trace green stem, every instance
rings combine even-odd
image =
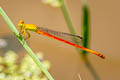
[[[0,8],[0,14],[4,19],[5,21],[8,25],[12,31],[16,36],[17,38],[23,46],[28,53],[32,58],[34,61],[40,68],[43,72],[48,78],[50,80],[55,80],[53,78],[47,70],[48,69],[44,68],[42,64],[35,54],[27,44],[24,40],[19,34],[19,33],[12,22],[9,18],[1,7]]]
[[[63,13],[65,19],[69,29],[70,33],[75,34],[75,30],[74,30],[72,22],[68,13],[67,9],[65,5],[64,0],[59,0],[61,3],[62,4],[61,9]]]
[[[62,5],[61,4],[61,9],[62,11],[67,24],[67,26],[69,30],[70,33],[75,35],[76,34],[71,20],[69,14],[65,5],[64,0],[59,0],[59,1]],[[77,44],[79,44],[76,38],[73,38],[73,41]],[[76,48],[77,52],[80,53],[80,49],[78,48]]]
[[[88,7],[86,3],[86,0],[83,0],[82,4],[83,3],[82,7],[83,9],[83,22],[82,27],[83,41],[83,47],[88,48],[89,46],[89,33],[90,35],[89,30],[89,11]],[[83,56],[85,57],[88,52],[84,51],[82,51]]]
[[[89,20],[88,22],[89,18],[88,8],[85,0],[83,0],[83,5],[84,5],[83,9],[84,7],[83,11],[84,9],[83,14],[84,14],[83,21],[83,38],[86,38],[84,40],[86,41],[83,42],[83,46],[86,47],[88,47],[89,33]],[[75,34],[75,30],[74,30],[72,22],[68,13],[67,9],[65,5],[64,0],[59,0],[61,3],[62,4],[61,9],[63,13],[65,19],[68,26],[68,28],[71,34]],[[86,55],[87,52],[86,51],[82,51],[83,54],[82,55],[84,61],[86,66],[90,71],[94,77],[95,80],[99,80],[99,78],[92,66],[89,61]],[[80,53],[80,49],[76,48],[76,49],[78,52],[79,53]],[[80,43],[75,43],[78,44]]]
[[[90,35],[89,29],[90,31],[89,24],[89,17],[90,19],[89,13],[90,15],[89,10],[86,0],[82,0],[82,4],[83,14],[83,22],[82,27],[83,41],[83,45],[86,49],[87,48],[89,47],[89,33]],[[86,67],[89,69],[95,80],[100,80],[100,79],[96,72],[88,60],[87,55],[86,55],[88,52],[82,50],[82,54],[84,55],[82,55],[85,62]]]

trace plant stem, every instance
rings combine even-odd
[[[89,29],[89,10],[87,5],[86,0],[83,0],[82,2],[82,6],[83,12],[82,10],[83,14],[83,18],[82,21],[83,21],[82,25],[82,29],[83,41],[83,47],[88,48],[89,46],[89,33],[90,35],[89,31],[90,27]],[[83,50],[82,51],[83,57],[85,57],[88,52],[87,52]]]
[[[67,26],[69,30],[70,33],[74,35],[76,34],[71,20],[69,14],[65,5],[64,0],[59,0],[59,1],[62,5],[61,4],[61,9],[62,11],[67,24]],[[79,44],[76,38],[73,38],[73,40],[76,44],[80,45]],[[80,49],[78,48],[76,48],[76,50],[79,54],[80,53]]]
[[[82,4],[83,14],[83,21],[82,19],[83,22],[82,27],[83,41],[83,46],[86,48],[90,47],[89,46],[89,33],[90,35],[89,29],[90,31],[89,24],[89,17],[90,19],[89,13],[90,15],[89,10],[86,0],[82,0]],[[100,79],[96,72],[88,60],[87,55],[86,55],[88,52],[82,50],[82,55],[85,62],[86,67],[87,67],[93,76],[95,80],[100,80]]]
[[[27,44],[24,40],[19,34],[19,33],[12,22],[2,8],[0,6],[0,14],[8,25],[9,27],[16,36],[17,38],[25,49],[32,58],[34,61],[39,67],[47,77],[49,80],[55,80],[53,78],[47,70],[48,69],[44,68],[42,64],[35,54]]]
[[[83,2],[84,7],[82,8],[84,8],[83,13],[84,14],[83,21],[83,28],[84,26],[83,31],[83,38],[85,38],[85,41],[83,42],[83,46],[87,48],[89,45],[88,46],[89,34],[89,20],[88,22],[89,18],[88,8],[85,0],[82,0]],[[67,9],[65,5],[64,0],[59,0],[61,3],[62,4],[61,9],[63,13],[65,19],[68,26],[68,28],[71,34],[75,34],[75,30],[74,30],[72,22],[68,13]],[[87,68],[89,69],[95,80],[99,80],[99,78],[92,66],[89,61],[86,55],[87,52],[86,51],[82,51],[83,54],[82,55],[84,61]],[[80,49],[76,48],[76,49],[78,52],[79,53],[80,53]],[[80,43],[75,43],[78,44]]]
[[[65,5],[64,0],[59,0],[61,3],[62,4],[61,9],[62,11],[67,24],[70,32],[71,34],[75,34],[75,30],[74,30],[72,22],[68,13],[67,9]]]

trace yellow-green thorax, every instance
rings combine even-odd
[[[20,20],[18,24],[19,27],[23,29],[33,31],[37,31],[37,29],[36,25],[32,24],[24,24],[24,21],[22,20]]]
[[[24,27],[26,30],[37,31],[37,29],[36,25],[32,24],[24,24]]]

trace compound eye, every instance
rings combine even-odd
[[[24,20],[20,20],[20,22],[19,23],[23,24],[24,22]]]

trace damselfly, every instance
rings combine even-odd
[[[68,44],[81,49],[87,51],[100,57],[104,59],[105,57],[100,53],[96,51],[90,50],[92,49],[85,48],[77,44],[78,43],[80,43],[76,41],[79,41],[83,38],[80,36],[71,34],[62,32],[55,31],[47,28],[41,27],[37,27],[36,25],[32,24],[24,24],[24,21],[22,20],[20,20],[18,24],[19,29],[19,33],[22,35],[23,33],[23,35],[27,34],[27,38],[24,39],[29,39],[30,37],[30,33],[27,31],[32,31],[37,33],[40,34],[44,35],[49,37],[60,41]]]

